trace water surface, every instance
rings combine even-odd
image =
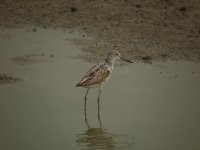
[[[75,87],[76,83],[80,80],[82,76],[93,64],[87,63],[82,60],[76,59],[71,59],[82,53],[79,47],[69,42],[66,38],[76,37],[81,38],[78,33],[73,33],[54,30],[45,30],[39,29],[35,32],[18,29],[1,31],[0,43],[0,74],[6,73],[23,79],[23,82],[4,84],[0,84],[0,149],[7,150],[15,149],[16,150],[42,150],[46,149],[50,150],[60,149],[104,149],[113,150],[118,149],[153,150],[157,149],[168,150],[186,150],[190,149],[195,150],[200,149],[199,139],[200,133],[200,120],[199,116],[200,112],[199,105],[200,107],[200,70],[199,64],[181,61],[175,62],[170,61],[150,64],[137,63],[126,65],[122,67],[115,67],[109,82],[104,86],[100,102],[100,108],[99,113],[97,101],[98,89],[91,90],[88,96],[86,111],[84,108],[84,97],[86,89]]]

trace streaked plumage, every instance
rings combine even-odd
[[[99,64],[95,66],[94,66],[84,75],[82,79],[77,85],[78,86],[82,86],[88,88],[97,86],[101,86],[108,78],[110,74],[112,71],[112,70],[108,65],[104,64]]]

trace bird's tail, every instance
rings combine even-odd
[[[79,82],[77,85],[76,83],[76,87],[80,87],[81,85]]]

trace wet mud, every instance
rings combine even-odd
[[[46,57],[45,58],[45,53],[41,53],[43,54],[33,54],[27,55],[17,56],[11,59],[16,63],[18,64],[25,65],[35,63],[41,63],[50,62],[54,62],[53,58],[55,57],[52,53],[50,56]]]
[[[154,0],[150,1],[146,0],[142,1],[138,0],[78,0],[58,0],[60,1],[48,0],[43,1],[37,0],[31,0],[27,1],[23,0],[1,0],[0,5],[0,27],[5,28],[22,28],[28,26],[32,26],[31,32],[38,32],[38,27],[43,29],[51,28],[67,30],[71,30],[72,33],[77,31],[82,34],[82,38],[74,39],[74,40],[84,52],[81,56],[83,59],[89,62],[97,62],[104,58],[104,53],[115,48],[117,50],[125,56],[138,62],[146,62],[147,58],[154,61],[177,60],[183,60],[196,62],[200,62],[200,0],[188,0],[184,1],[176,0]]]
[[[15,83],[23,81],[21,78],[13,76],[14,75],[4,74],[0,74],[0,85],[7,84]]]

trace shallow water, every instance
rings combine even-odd
[[[11,149],[20,150],[71,149],[104,149],[113,150],[118,149],[153,150],[157,149],[168,150],[186,150],[190,149],[195,150],[200,149],[199,139],[200,133],[200,120],[199,116],[200,112],[199,105],[200,107],[200,70],[199,64],[181,61],[175,62],[170,61],[150,64],[136,63],[127,65],[123,67],[115,67],[109,82],[105,86],[102,93],[99,113],[98,110],[97,100],[98,89],[91,90],[88,96],[86,112],[84,109],[84,97],[86,89],[74,87],[82,76],[93,64],[86,63],[82,60],[76,59],[72,59],[81,53],[80,48],[65,39],[75,37],[81,38],[80,34],[64,31],[39,29],[35,32],[24,29],[1,31],[0,42],[0,74],[4,73],[13,75],[23,79],[22,82],[3,84],[0,85],[0,149],[7,150]]]

